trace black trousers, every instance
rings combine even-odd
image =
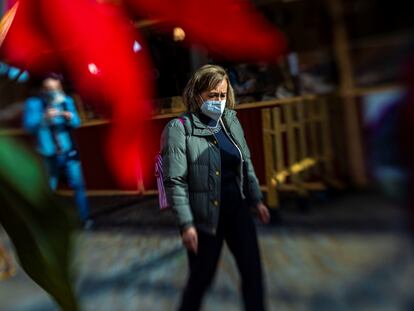
[[[260,311],[264,310],[263,296],[263,286],[261,262],[257,238],[256,229],[250,212],[247,206],[243,201],[239,201],[240,205],[236,209],[231,211],[221,208],[219,224],[216,236],[211,235],[197,230],[198,236],[198,254],[188,252],[189,268],[189,277],[181,299],[179,311],[195,311],[200,309],[203,297],[206,291],[212,283],[220,256],[223,243],[225,240],[234,257],[241,277],[241,286],[245,309],[249,311]]]

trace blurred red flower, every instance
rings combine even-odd
[[[108,140],[107,155],[114,171],[123,185],[130,186],[136,184],[138,173],[148,174],[152,168],[140,167],[139,160],[145,151],[144,147],[151,143],[158,143],[149,135],[143,121],[151,117],[151,108],[150,101],[153,96],[153,84],[150,72],[152,68],[149,54],[143,39],[130,21],[131,16],[147,16],[184,29],[188,40],[206,47],[209,51],[234,60],[253,60],[276,61],[285,49],[285,41],[283,35],[271,26],[248,2],[240,0],[178,0],[174,1],[162,0],[124,0],[120,5],[106,4],[88,0],[55,0],[51,1],[33,0],[19,0],[19,7],[14,20],[0,50],[2,57],[11,64],[30,71],[34,75],[50,71],[61,71],[69,75],[80,95],[109,106],[112,112],[113,124]],[[132,49],[139,42],[140,49]],[[9,1],[9,6],[17,1]]]

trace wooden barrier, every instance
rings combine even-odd
[[[310,189],[324,189],[326,180],[333,179],[333,153],[328,104],[328,97],[312,96],[294,98],[288,101],[278,103],[274,107],[262,109],[264,152],[264,160],[266,167],[267,204],[272,207],[278,206],[278,190],[294,190],[301,196],[305,196]]]
[[[262,190],[268,194],[267,199],[269,206],[278,206],[278,191],[294,191],[301,195],[306,195],[310,189],[323,189],[328,179],[333,178],[334,173],[332,140],[330,125],[331,119],[329,109],[333,101],[328,97],[308,95],[299,97],[251,103],[240,105],[236,108],[240,120],[244,128],[246,139],[250,148],[253,162]],[[140,180],[135,188],[124,189],[117,185],[114,174],[103,156],[96,156],[105,154],[105,139],[111,125],[109,120],[91,120],[83,123],[82,127],[74,132],[78,144],[89,196],[116,195],[156,195],[156,186],[155,177],[151,176],[145,180]],[[163,128],[168,121],[181,113],[178,107],[184,107],[177,102],[171,108],[171,113],[165,113],[154,116],[151,122],[151,131],[154,138],[154,145],[145,146],[148,156],[145,163],[146,167],[153,167],[153,159],[159,148],[158,140]],[[21,130],[1,130],[0,135],[19,136],[29,141],[29,137]],[[71,191],[63,190],[62,194],[71,195]]]

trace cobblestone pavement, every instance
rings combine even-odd
[[[267,304],[269,310],[414,310],[413,284],[414,280],[414,245],[408,234],[401,230],[403,214],[398,210],[370,195],[340,198],[334,202],[315,207],[314,211],[307,214],[287,213],[283,216],[284,222],[276,226],[259,226],[259,237],[266,280]],[[80,232],[77,238],[74,266],[76,270],[76,287],[82,305],[86,311],[172,310],[176,308],[187,275],[186,256],[176,231],[169,227],[126,230],[121,226],[103,227],[91,232]],[[49,297],[26,276],[19,268],[16,276],[0,283],[0,311],[51,311],[57,309]],[[238,287],[239,277],[231,255],[226,247],[223,253],[215,282],[205,299],[203,311],[242,310]],[[0,233],[1,240],[10,248],[4,233]]]

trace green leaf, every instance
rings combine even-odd
[[[70,270],[72,243],[72,237],[75,226],[69,208],[59,201],[49,188],[45,174],[37,158],[25,148],[14,140],[4,137],[0,137],[0,221],[13,243],[22,267],[31,278],[53,297],[63,310],[73,311],[80,310],[72,286]]]

